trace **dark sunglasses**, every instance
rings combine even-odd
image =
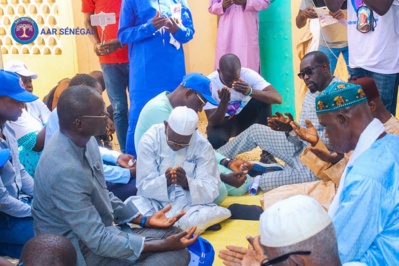
[[[297,74],[300,79],[303,79],[305,75],[311,76],[311,74],[312,76],[314,72],[312,71],[318,67],[323,66],[323,64],[320,64],[312,67],[310,67],[306,68],[303,72],[300,72]]]
[[[294,251],[275,258],[270,260],[265,259],[265,260],[261,262],[261,266],[267,266],[277,264],[282,262],[286,260],[292,255],[310,255],[311,253],[311,251]]]

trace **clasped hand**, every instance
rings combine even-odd
[[[181,167],[180,166],[174,169],[170,167],[165,171],[165,175],[167,180],[167,185],[168,187],[173,184],[176,184],[182,186],[184,190],[185,188],[187,191],[188,187],[189,189],[188,182],[185,170]]]

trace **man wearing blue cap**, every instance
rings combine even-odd
[[[23,83],[17,74],[7,71],[0,70],[0,124],[1,128],[0,135],[0,149],[10,149],[11,155],[4,165],[1,169],[0,184],[0,256],[19,257],[24,243],[33,237],[33,222],[30,205],[33,195],[34,182],[31,176],[25,171],[19,160],[18,151],[18,145],[12,130],[6,121],[16,121],[21,114],[24,107],[24,103],[35,101],[38,97],[28,92],[22,87]]]
[[[399,158],[397,154],[399,147],[399,137],[386,133],[384,125],[371,114],[364,91],[360,85],[337,82],[328,86],[315,100],[317,116],[321,125],[325,127],[325,134],[336,153],[345,153],[354,150],[341,178],[336,195],[329,209],[329,213],[332,218],[336,230],[341,262],[358,261],[371,265],[397,265],[399,250],[399,225],[398,221],[399,213]]]
[[[147,103],[142,110],[139,117],[135,133],[135,145],[137,150],[141,138],[148,129],[153,125],[162,123],[168,120],[170,114],[175,107],[180,106],[186,106],[192,109],[196,112],[200,112],[207,102],[215,106],[218,105],[217,101],[213,99],[210,87],[210,80],[202,74],[193,72],[184,76],[184,77],[180,85],[172,92],[165,91],[154,98]],[[249,183],[249,179],[245,184],[246,178],[239,173],[234,173],[226,167],[219,165],[219,170],[221,173],[221,180],[229,186],[225,187],[222,183],[220,188],[219,195],[215,202],[220,203],[227,195],[240,196],[246,193]],[[217,153],[216,154],[217,160],[218,162],[225,158],[225,157]]]
[[[173,109],[178,106],[186,106],[192,109],[196,112],[200,112],[207,102],[216,106],[219,104],[212,98],[210,87],[210,80],[202,74],[193,72],[184,76],[182,81],[178,87],[172,92],[165,91],[149,101],[143,108],[140,114],[137,124],[134,136],[135,147],[137,150],[140,139],[144,134],[152,125],[162,123],[167,120]]]

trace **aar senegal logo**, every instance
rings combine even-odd
[[[37,23],[32,19],[28,17],[21,17],[14,21],[11,28],[11,32],[13,39],[17,42],[21,44],[28,44],[33,42],[37,37],[39,32]]]

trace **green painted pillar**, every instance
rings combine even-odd
[[[294,82],[292,44],[292,32],[291,21],[292,17],[291,10],[291,0],[273,0],[269,8],[260,13],[260,27],[259,34],[260,50],[261,70],[262,76],[278,90],[283,99],[282,105],[274,105],[273,111],[286,112],[290,112],[296,118],[295,107],[295,93]]]

